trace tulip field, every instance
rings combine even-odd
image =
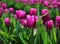
[[[0,44],[60,44],[60,0],[0,0]]]

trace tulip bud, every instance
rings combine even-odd
[[[51,5],[49,5],[48,8],[51,9],[54,7]]]
[[[9,11],[12,13],[14,13],[14,8],[9,8]]]
[[[27,20],[25,19],[20,19],[21,24],[26,27],[27,27]]]
[[[49,4],[49,2],[48,1],[44,1],[44,6],[48,6]]]
[[[53,1],[52,4],[54,8],[57,8],[57,1]]]
[[[2,9],[0,7],[0,18],[2,15]]]
[[[30,4],[35,4],[34,1],[35,0],[30,0]]]
[[[4,12],[5,14],[8,13],[8,9],[5,9]]]
[[[37,13],[37,9],[35,8],[31,8],[30,11],[30,15],[36,15]]]
[[[36,25],[36,20],[35,22],[36,18],[35,20],[34,16],[27,15],[27,19],[28,27],[30,28],[34,28]]]
[[[40,0],[40,3],[41,5],[44,1],[45,0]]]
[[[60,7],[60,2],[57,2],[57,6]]]
[[[56,16],[56,27],[59,28],[60,28],[60,16]]]
[[[49,21],[51,18],[50,18],[50,14],[49,11],[45,9],[44,10],[42,10],[42,15],[45,15],[42,19],[43,19],[43,24],[45,24],[45,22]],[[45,14],[46,14],[46,15]]]
[[[10,19],[9,18],[5,18],[4,21],[6,26],[9,27],[10,25]]]
[[[18,16],[17,15],[13,16],[17,19],[15,20],[18,20]]]
[[[52,20],[48,20],[50,21],[47,21],[46,26],[47,29],[53,29],[51,28],[55,25],[54,24]]]
[[[3,9],[6,9],[7,8],[7,4],[5,3],[3,3],[2,6]]]
[[[26,14],[26,12],[21,10],[19,11],[19,15],[18,15],[20,19],[21,19],[25,18]]]

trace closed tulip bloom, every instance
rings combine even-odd
[[[2,15],[2,9],[0,7],[0,18]]]
[[[48,1],[44,1],[44,6],[48,6],[49,4],[49,2]]]
[[[56,27],[59,28],[60,28],[60,16],[56,16]]]
[[[15,20],[18,20],[18,16],[16,15],[13,16],[17,19]]]
[[[35,8],[31,8],[30,11],[30,15],[36,15],[37,13],[37,9]]]
[[[38,21],[38,16],[35,16],[36,22]]]
[[[40,3],[41,5],[44,1],[45,0],[40,0]]]
[[[27,20],[25,19],[20,19],[21,24],[25,27],[27,27]]]
[[[51,5],[49,5],[48,8],[51,9],[54,7]]]
[[[39,3],[39,0],[34,0],[35,3]]]
[[[53,1],[52,4],[54,8],[57,8],[57,1]]]
[[[9,27],[10,25],[10,19],[8,18],[6,18],[4,19],[5,25]]]
[[[5,9],[4,12],[6,15],[8,13],[8,9]]]
[[[47,21],[46,26],[47,29],[53,29],[51,28],[55,25],[54,24],[52,20],[48,20],[50,21]]]
[[[9,8],[9,11],[12,13],[14,13],[14,8]]]
[[[3,3],[2,6],[3,9],[6,9],[7,8],[7,4],[5,3]]]
[[[30,4],[35,4],[34,0],[30,0]]]
[[[43,19],[43,24],[45,24],[45,22],[49,21],[51,18],[50,18],[50,14],[49,11],[47,9],[42,10],[42,15],[45,15],[45,16],[42,18]],[[45,14],[46,14],[46,15]]]
[[[26,12],[21,10],[19,11],[19,15],[18,15],[20,19],[21,19],[25,18],[26,14]]]
[[[28,27],[31,28],[35,27],[34,22],[35,24],[34,17],[34,16],[27,15],[27,19]]]
[[[57,6],[60,7],[60,2],[57,2]]]

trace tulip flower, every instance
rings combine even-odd
[[[36,15],[37,13],[37,9],[35,8],[31,8],[30,11],[30,15]]]
[[[10,25],[10,19],[9,18],[5,18],[4,21],[6,26],[9,27]]]
[[[8,13],[8,9],[5,9],[4,12],[5,14]]]
[[[28,26],[29,28],[33,28],[34,26],[34,18],[33,18],[29,15],[27,15],[27,20]]]
[[[21,19],[25,18],[26,14],[26,12],[21,10],[19,11],[19,15],[18,15],[20,19]]]
[[[9,8],[9,11],[12,13],[14,13],[14,8]]]
[[[0,18],[2,15],[2,9],[0,7]]]
[[[52,29],[52,28],[54,25],[53,20],[50,20],[46,22],[46,28],[48,29]]]
[[[57,2],[57,6],[60,7],[60,2]]]
[[[25,19],[20,19],[21,24],[25,27],[27,27],[27,20]]]
[[[59,28],[60,28],[60,16],[56,16],[56,27]]]
[[[5,3],[3,3],[2,6],[3,9],[6,9],[7,8],[7,4]]]
[[[17,17],[21,19],[25,18],[26,14],[26,12],[21,10],[16,10],[16,13]]]
[[[57,1],[53,1],[52,4],[54,8],[57,8]]]
[[[44,1],[44,6],[48,6],[49,4],[49,2],[48,1]]]
[[[43,19],[43,24],[45,24],[45,22],[49,21],[51,18],[50,18],[50,14],[49,11],[47,9],[42,10],[42,15],[45,15],[45,16],[42,18]],[[45,14],[46,14],[46,15]]]

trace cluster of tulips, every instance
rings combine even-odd
[[[0,8],[0,17],[2,17],[2,12],[7,13],[9,11],[9,12],[14,14],[14,12],[15,12],[15,14],[14,17],[16,18],[16,20],[19,20],[21,24],[22,24],[24,27],[35,28],[36,27],[36,24],[40,18],[41,17],[43,21],[43,25],[46,25],[47,29],[52,29],[53,26],[56,26],[58,28],[60,27],[60,23],[59,22],[60,22],[60,16],[56,16],[56,23],[55,23],[56,25],[54,25],[54,23],[53,20],[51,19],[50,13],[49,13],[49,10],[45,9],[42,10],[42,16],[39,17],[37,16],[37,9],[36,8],[32,8],[30,9],[30,13],[27,15],[26,12],[22,10],[16,10],[16,11],[14,11],[14,8],[9,8],[9,9],[7,9],[7,5],[5,3],[2,4],[2,7]],[[7,27],[8,26],[9,27],[10,26],[10,19],[9,18],[5,18],[4,21]],[[42,17],[43,15],[45,15],[44,17]],[[45,15],[46,14],[46,15]]]

